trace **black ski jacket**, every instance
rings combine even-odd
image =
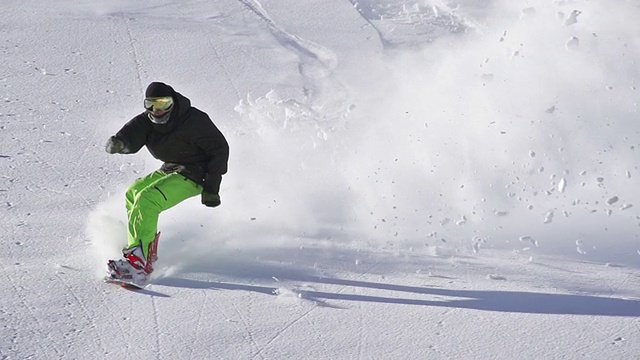
[[[174,90],[174,107],[170,118],[166,124],[154,124],[148,117],[146,112],[139,114],[125,124],[115,137],[123,142],[125,146],[121,153],[136,153],[145,145],[153,157],[164,162],[160,169],[168,173],[177,172],[203,186],[205,192],[218,194],[222,175],[226,173],[229,154],[229,146],[224,136],[214,124],[207,114],[191,106],[190,100]]]

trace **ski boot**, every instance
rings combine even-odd
[[[153,264],[157,259],[157,245],[159,236],[158,232],[153,242],[149,245],[148,252],[148,258],[145,258],[141,245],[131,248],[123,250],[123,259],[115,260],[109,260],[107,264],[107,275],[104,280],[108,282],[134,286],[139,288],[143,288],[150,283],[150,276],[153,271]]]

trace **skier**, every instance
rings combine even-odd
[[[215,207],[221,204],[219,193],[222,175],[226,173],[229,153],[228,143],[223,135],[211,120],[207,114],[191,106],[190,100],[165,83],[153,82],[146,89],[144,103],[145,111],[127,122],[122,129],[108,139],[105,150],[111,154],[129,154],[138,152],[145,145],[153,157],[164,162],[160,169],[134,181],[125,194],[128,219],[128,244],[123,250],[123,259],[107,261],[107,280],[119,280],[145,286],[153,269],[152,264],[156,259],[158,218],[160,213],[189,198],[200,195],[202,204],[208,207]]]

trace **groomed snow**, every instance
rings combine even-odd
[[[2,3],[0,46],[0,275],[0,359],[640,359],[640,192],[638,188],[640,129],[638,118],[640,39],[640,7],[632,2],[571,1],[223,0],[153,1],[25,0]],[[221,188],[222,206],[211,210],[193,198],[161,215],[159,257],[152,284],[146,290],[130,291],[101,282],[107,258],[117,256],[127,237],[123,193],[129,183],[161,165],[144,150],[135,155],[107,155],[105,141],[140,110],[145,86],[154,80],[167,82],[210,115],[229,140],[232,156]]]

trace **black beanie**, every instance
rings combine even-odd
[[[145,97],[162,97],[169,96],[173,97],[174,91],[172,87],[168,85],[161,82],[152,82],[146,89]]]

